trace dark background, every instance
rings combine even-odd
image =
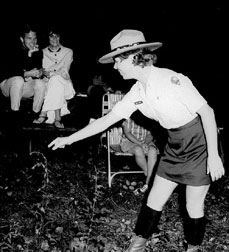
[[[123,80],[113,68],[113,64],[101,65],[96,63],[97,59],[110,51],[109,43],[113,36],[123,29],[137,29],[143,31],[148,42],[154,42],[158,41],[163,43],[163,47],[157,51],[159,67],[166,67],[182,73],[190,77],[194,84],[215,110],[219,126],[225,126],[227,119],[227,87],[228,83],[226,79],[228,52],[228,10],[224,2],[214,1],[200,5],[201,0],[197,2],[184,0],[182,4],[175,1],[165,2],[148,1],[130,2],[126,1],[118,2],[111,1],[91,3],[89,1],[70,3],[66,1],[54,2],[32,2],[20,4],[8,3],[2,10],[2,14],[0,18],[2,58],[1,77],[6,70],[4,62],[10,61],[7,56],[9,51],[18,41],[17,33],[23,23],[30,22],[38,24],[40,28],[40,45],[47,46],[46,28],[51,24],[59,26],[63,32],[61,39],[62,44],[74,50],[74,61],[71,68],[71,74],[76,91],[84,91],[91,82],[95,71],[99,69],[103,71],[106,80],[111,86],[125,90],[129,88],[132,82]]]

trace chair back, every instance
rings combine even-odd
[[[103,116],[110,112],[116,103],[121,100],[124,96],[126,94],[119,94],[107,93],[103,95],[102,110],[102,116]]]
[[[121,140],[122,134],[122,127],[118,126],[120,127],[113,126],[104,133],[103,133],[101,137],[102,143],[103,145],[103,139],[106,138],[106,142],[105,146],[108,150],[108,152],[120,152],[121,150],[119,145]],[[107,93],[103,95],[102,106],[102,116],[103,116],[109,113],[117,102],[121,100],[124,96],[124,94],[117,94],[111,93]]]
[[[121,151],[120,147],[120,143],[122,138],[123,132],[123,130],[120,124],[117,126],[115,126],[109,129],[106,136],[108,139],[107,138],[107,143],[111,148],[110,152],[119,152]],[[102,115],[105,115],[111,111],[115,104],[123,98],[125,94],[121,94],[105,93],[103,97],[103,102]],[[137,125],[132,119],[131,122],[130,128],[132,133],[134,132],[142,136],[146,136],[148,133],[148,129],[147,131],[144,127]]]

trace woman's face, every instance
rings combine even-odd
[[[120,57],[117,57],[113,60],[115,61],[114,65],[114,69],[118,70],[120,74],[123,78],[124,79],[130,79],[134,78],[133,71],[134,65],[132,64],[133,60],[133,55],[129,55],[129,57],[125,59]]]
[[[55,34],[53,33],[49,35],[49,41],[50,45],[54,47],[58,47],[60,44],[60,35],[59,34]]]

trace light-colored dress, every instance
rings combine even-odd
[[[47,81],[47,90],[43,106],[41,111],[47,111],[48,121],[47,119],[46,123],[53,123],[55,119],[55,115],[54,111],[61,108],[61,116],[71,113],[70,112],[67,107],[67,100],[68,100],[74,97],[75,93],[74,87],[69,74],[70,67],[73,60],[73,53],[72,49],[65,47],[61,46],[57,51],[53,51],[48,47],[43,50],[43,68],[47,71],[51,72],[50,78]]]

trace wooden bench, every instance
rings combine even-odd
[[[30,125],[26,125],[22,127],[23,132],[26,134],[26,138],[28,142],[28,149],[30,154],[33,150],[33,142],[35,142],[39,137],[40,136],[52,136],[54,140],[54,138],[60,136],[66,136],[78,131],[80,128],[81,127],[71,126],[65,126],[65,128],[63,129],[58,129],[56,128],[52,125],[36,125],[32,124]]]
[[[89,110],[87,102],[87,95],[83,93],[78,93],[74,98],[69,101],[68,107],[70,111],[70,114],[62,117],[63,122],[65,127],[64,129],[56,129],[53,125],[45,124],[33,124],[30,118],[29,114],[31,113],[32,103],[33,99],[22,99],[21,106],[20,110],[22,115],[22,123],[21,128],[23,136],[25,136],[28,142],[29,148],[30,153],[33,149],[33,143],[37,137],[44,135],[52,135],[53,137],[69,135],[77,131],[81,128],[85,126],[89,121],[89,113],[87,113]],[[10,102],[9,98],[4,97],[1,93],[0,100],[0,115],[2,119],[0,127],[0,131],[5,131],[7,130],[10,134],[8,126],[13,129],[19,125],[14,125],[15,121],[14,120],[13,115],[11,115]]]

